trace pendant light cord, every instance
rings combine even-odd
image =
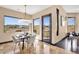
[[[24,5],[25,9],[25,13],[24,16],[25,14],[24,19],[26,19],[26,5]]]

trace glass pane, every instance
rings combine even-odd
[[[18,19],[17,18],[9,17],[4,17],[5,21],[5,25],[18,25]]]
[[[75,25],[75,19],[73,18],[68,18],[68,25]]]
[[[68,32],[74,32],[75,30],[75,18],[71,17],[73,18],[68,18]]]
[[[43,39],[50,39],[50,16],[47,16],[43,18]]]
[[[13,33],[13,30],[18,31],[29,31],[29,29],[30,23],[32,28],[32,21],[30,20],[26,20],[18,18],[17,18],[10,16],[5,16],[4,19],[4,32],[9,31],[7,32],[12,31]]]
[[[38,19],[35,19],[34,22],[34,31],[36,34],[40,34],[40,29],[41,21],[38,17]]]

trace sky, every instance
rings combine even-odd
[[[27,22],[19,21],[21,19],[10,17],[4,17],[4,25],[28,25],[28,23]]]
[[[27,25],[27,23],[25,22],[18,21],[20,20],[17,18],[9,17],[5,16],[7,17],[4,17],[4,22],[5,20],[4,24],[7,25]],[[45,17],[44,18],[44,22],[43,20],[44,24],[45,25],[49,25],[50,22],[49,21],[50,17],[49,19],[49,16]],[[40,25],[41,23],[41,22],[40,18],[38,18],[34,21],[35,25]]]
[[[44,25],[48,26],[50,23],[49,19],[51,18],[48,16],[46,17],[44,17],[44,22],[43,20],[44,24]]]
[[[4,17],[5,21],[5,25],[17,25],[18,24],[18,20],[15,18],[8,17]]]
[[[73,18],[68,18],[68,25],[75,25],[75,19]]]
[[[43,20],[44,24],[45,25],[47,25],[45,26],[49,25],[50,22],[49,21],[50,18],[47,16],[48,17],[44,17],[44,22]],[[41,23],[41,21],[38,17],[35,21],[34,19],[34,25],[40,25]]]
[[[41,23],[41,22],[40,18],[38,18],[34,20],[34,25],[40,25]]]
[[[22,22],[19,23],[18,19],[19,21],[19,19],[11,17],[4,17],[5,21],[4,24],[7,25],[28,25],[26,23]],[[49,25],[50,21],[49,23],[49,20],[50,19],[48,15],[47,17],[42,18],[45,19],[43,21],[45,26],[46,24],[46,26]],[[68,18],[68,25],[74,25],[75,23],[74,18]],[[41,20],[39,18],[34,21],[35,25],[40,25],[41,24]]]

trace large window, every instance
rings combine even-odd
[[[36,34],[40,34],[40,28],[41,22],[40,18],[36,18],[38,19],[34,19],[34,24],[33,22],[34,27],[33,25],[33,30]]]
[[[4,16],[4,29],[5,33],[7,31],[14,30],[12,29],[20,30],[20,31],[24,29],[29,30],[29,26],[33,24],[29,22],[31,21],[30,20],[26,20],[14,17],[8,16]]]
[[[67,28],[68,32],[74,32],[75,30],[75,18],[73,17],[68,17],[67,24],[68,22],[68,30]]]

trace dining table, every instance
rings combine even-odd
[[[28,38],[29,40],[31,36],[30,35],[32,34],[26,33],[22,34],[21,33],[18,37],[22,43],[22,50],[24,50],[24,45],[25,43],[23,42],[27,41],[28,44]]]

